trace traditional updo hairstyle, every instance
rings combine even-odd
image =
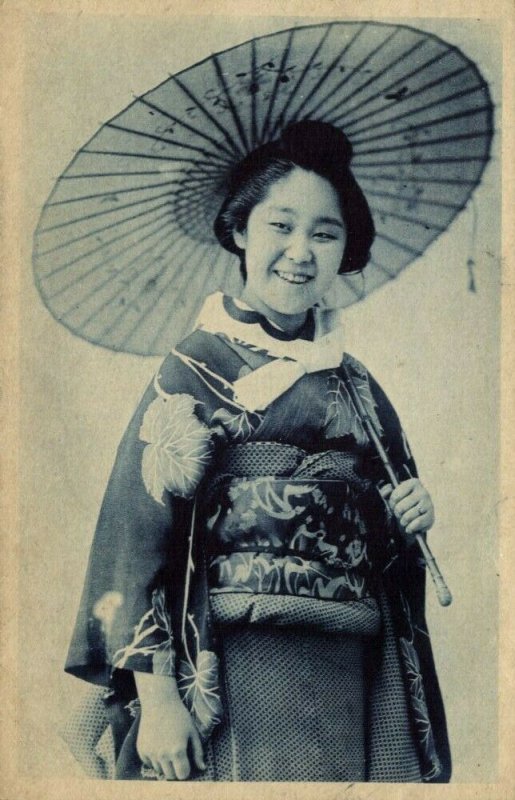
[[[245,231],[249,216],[254,206],[264,200],[270,187],[297,167],[314,172],[331,183],[338,196],[343,220],[346,227],[347,238],[339,273],[359,272],[366,266],[375,234],[373,219],[367,202],[350,169],[352,146],[344,133],[329,123],[306,120],[288,125],[278,139],[258,147],[238,163],[230,175],[226,197],[214,222],[214,232],[219,242],[224,248],[240,257],[242,276],[246,277],[244,253],[234,242],[233,231]]]

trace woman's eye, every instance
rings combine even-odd
[[[281,231],[285,232],[289,232],[291,229],[290,225],[286,223],[280,222],[271,222],[270,225],[275,228]]]
[[[321,231],[315,233],[314,236],[317,240],[324,241],[329,241],[336,240],[337,236],[333,234],[326,232]]]

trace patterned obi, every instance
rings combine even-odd
[[[360,475],[359,455],[340,451],[328,451],[311,455],[297,447],[265,442],[237,445],[227,449],[218,463],[217,475],[211,477],[204,507],[207,531],[208,577],[211,595],[223,593],[244,593],[291,596],[337,601],[361,601],[374,595],[374,540],[378,519],[384,520],[385,508],[376,488]]]

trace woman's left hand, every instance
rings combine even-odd
[[[412,478],[401,482],[393,491],[390,483],[380,489],[383,498],[387,500],[389,507],[399,523],[409,542],[413,541],[415,534],[428,530],[433,525],[435,517],[433,504],[430,495],[418,478]]]

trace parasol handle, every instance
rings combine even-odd
[[[438,566],[436,560],[431,551],[429,546],[421,533],[417,533],[415,537],[417,543],[421,551],[428,569],[432,578],[440,605],[447,606],[452,603],[452,595]],[[382,461],[391,483],[395,487],[399,484],[399,480],[381,443],[371,420],[363,407],[364,417],[363,415],[362,420],[366,425],[367,421],[373,430],[369,430],[367,425],[368,432],[374,442]]]
[[[394,488],[400,484],[392,464],[382,444],[378,433],[373,422],[365,408],[346,365],[342,363],[341,367],[344,375],[345,382],[350,393],[353,404],[370,438],[373,443]],[[415,539],[420,549],[435,586],[437,597],[440,604],[445,607],[452,603],[452,595],[432,553],[422,533],[417,533]]]
[[[415,538],[420,548],[434,584],[438,600],[441,606],[446,607],[452,603],[452,595],[438,566],[436,560],[422,534],[418,533]]]

